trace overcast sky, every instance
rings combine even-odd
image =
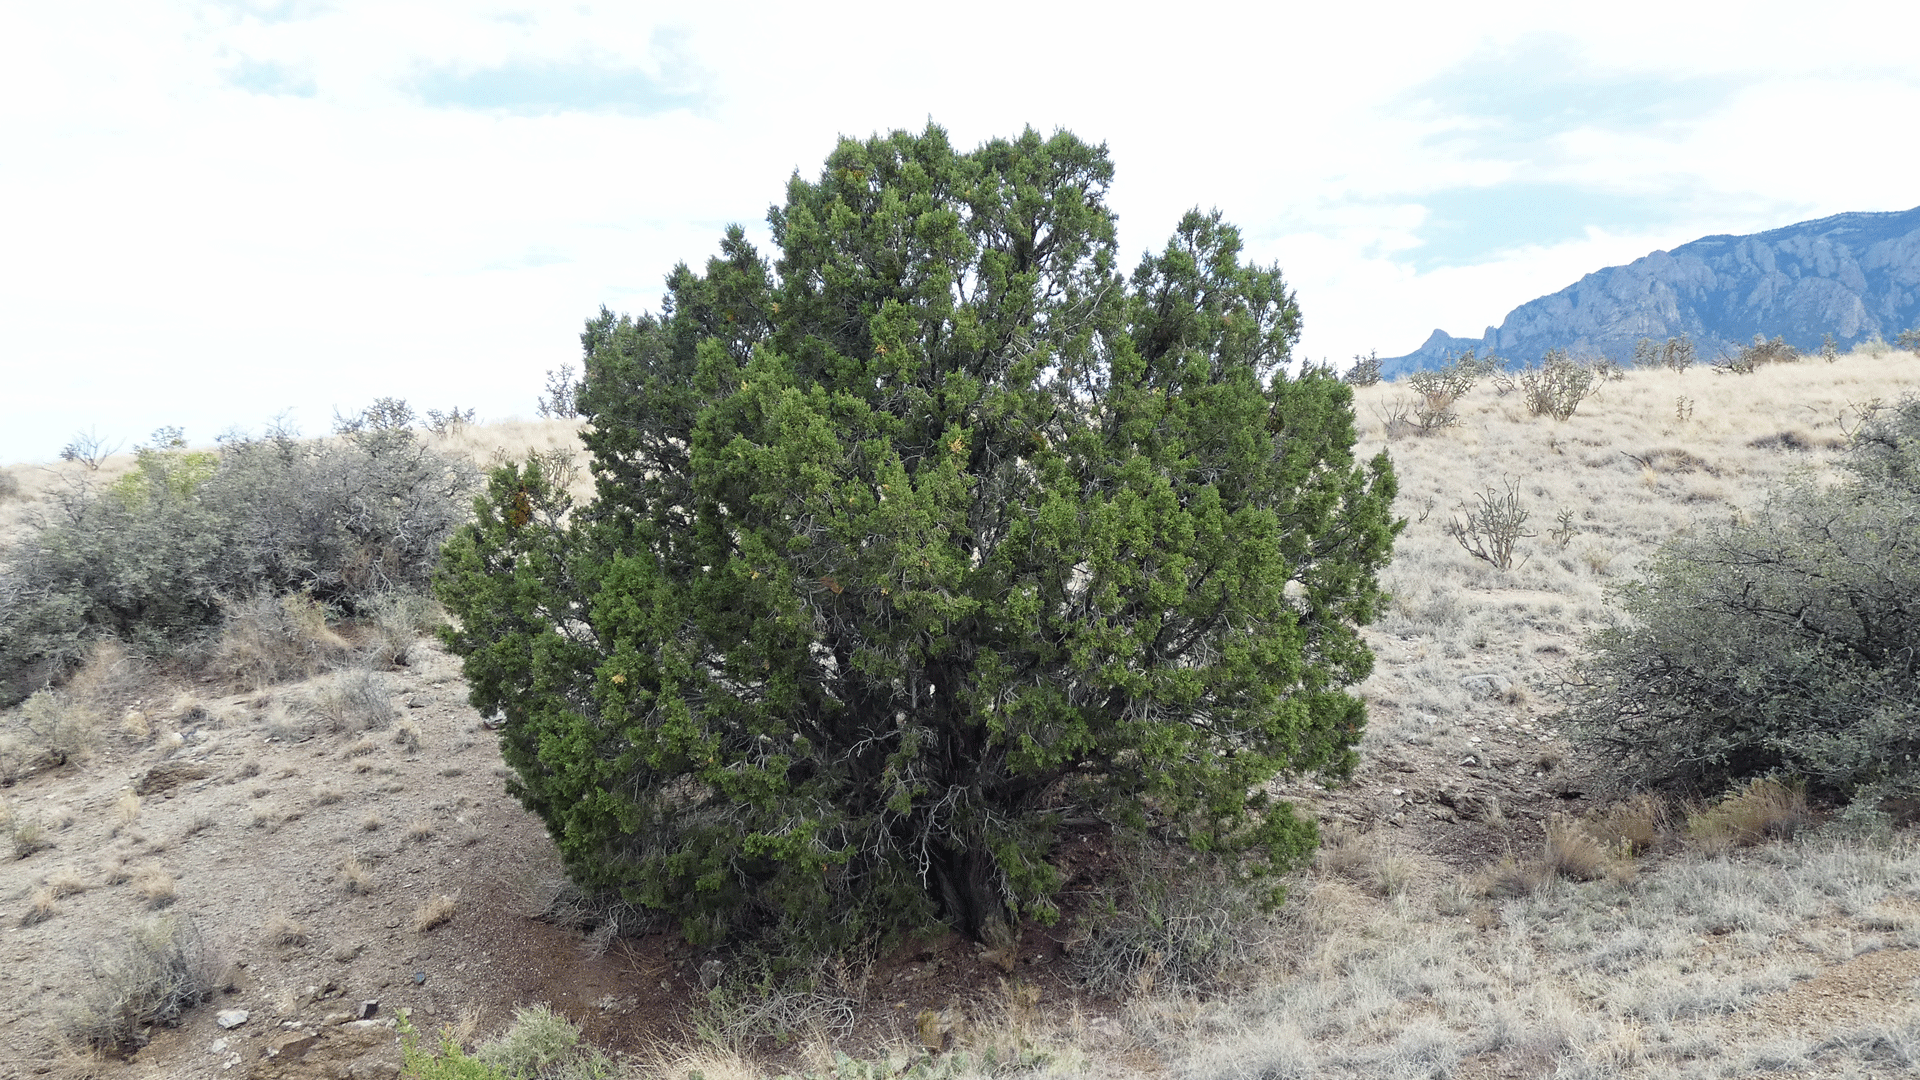
[[[1281,265],[1305,310],[1302,357],[1407,353],[1437,327],[1474,336],[1513,307],[1598,269],[1712,233],[1755,231],[1844,211],[1905,209],[1920,203],[1920,69],[1911,60],[1920,14],[1897,3],[1328,4],[1158,5],[1161,16],[1115,16],[1116,4],[541,4],[410,0],[139,2],[0,4],[0,461],[49,460],[79,430],[132,445],[162,424],[182,425],[195,443],[284,414],[309,434],[380,396],[402,396],[419,408],[475,407],[484,419],[531,415],[544,370],[577,359],[580,323],[599,308],[651,310],[675,261],[703,262],[730,221],[765,239],[765,213],[795,169],[812,178],[836,137],[941,123],[962,147],[1031,126],[1108,144],[1125,265],[1164,242],[1182,210],[1217,207],[1244,230],[1252,258]]]

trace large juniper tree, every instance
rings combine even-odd
[[[1385,455],[1357,465],[1349,390],[1325,369],[1285,370],[1301,316],[1278,271],[1242,263],[1238,233],[1214,214],[1189,213],[1165,249],[1119,276],[1106,151],[1064,133],[992,142],[965,154],[934,127],[838,145],[816,181],[795,177],[770,220],[778,257],[770,266],[734,227],[702,274],[678,267],[659,314],[590,320],[580,401],[598,496],[576,509],[537,462],[496,470],[476,521],[449,546],[440,584],[478,708],[500,711],[513,792],[546,821],[574,878],[677,915],[690,936],[713,938],[749,921],[877,911],[907,921],[938,914],[977,936],[1019,913],[1049,917],[1060,877],[1047,858],[1063,821],[1099,819],[1124,829],[1154,826],[1255,873],[1292,866],[1314,845],[1314,828],[1261,794],[1278,773],[1347,771],[1365,712],[1345,691],[1372,663],[1358,632],[1381,600],[1375,576],[1391,553],[1393,477]]]

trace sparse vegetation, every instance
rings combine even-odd
[[[413,927],[416,933],[425,933],[451,921],[459,909],[456,898],[443,894],[437,894],[417,906],[413,914]]]
[[[1352,365],[1343,377],[1348,384],[1358,387],[1367,387],[1375,385],[1380,382],[1382,375],[1382,364],[1376,352],[1370,352],[1366,357],[1354,356]]]
[[[1577,362],[1564,352],[1556,350],[1548,353],[1539,367],[1528,367],[1518,374],[1518,383],[1531,413],[1536,416],[1549,416],[1560,421],[1570,420],[1582,402],[1600,389],[1605,382],[1603,370],[1594,364]]]
[[[130,883],[135,894],[147,908],[160,908],[172,904],[177,894],[177,884],[173,875],[158,863],[148,862],[132,872]]]
[[[177,1025],[184,1014],[213,993],[213,964],[191,919],[173,915],[134,926],[118,946],[94,957],[91,982],[77,1003],[68,1009],[61,1025],[68,1038],[89,1050],[119,1052],[144,1046],[150,1027]]]
[[[1912,647],[1920,638],[1920,398],[1911,397],[1861,425],[1843,462],[1850,477],[1830,488],[1806,479],[1783,486],[1741,520],[1705,526],[1666,545],[1640,578],[1616,594],[1628,618],[1593,638],[1592,689],[1581,714],[1586,741],[1606,753],[1628,782],[1703,790],[1774,771],[1803,778],[1823,791],[1845,795],[1864,785],[1912,786],[1920,744],[1920,675]]]
[[[384,399],[359,415],[340,420],[338,441],[306,441],[283,429],[260,439],[229,440],[218,452],[188,450],[176,429],[164,429],[138,451],[137,467],[103,489],[79,488],[64,498],[55,522],[23,538],[0,571],[0,703],[8,703],[74,670],[97,639],[114,636],[144,654],[167,657],[204,645],[237,599],[306,593],[319,603],[356,611],[393,589],[424,587],[445,537],[465,516],[471,469],[432,450],[403,424],[404,404]],[[257,657],[238,647],[227,665],[258,676]],[[274,618],[269,608],[257,607],[251,617]]]
[[[371,891],[374,884],[374,876],[371,868],[356,856],[350,856],[339,864],[338,877],[349,893],[365,893]]]
[[[1513,569],[1515,552],[1519,540],[1538,535],[1524,530],[1530,513],[1521,502],[1517,480],[1507,480],[1504,493],[1491,488],[1474,496],[1479,504],[1478,510],[1468,510],[1464,521],[1456,517],[1448,519],[1447,531],[1468,553],[1502,571]]]

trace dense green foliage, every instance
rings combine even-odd
[[[14,701],[72,668],[99,637],[112,636],[145,655],[169,655],[205,637],[233,600],[304,592],[322,603],[352,611],[397,588],[424,588],[446,538],[465,517],[473,470],[434,451],[412,433],[404,403],[388,400],[339,424],[343,438],[333,441],[301,440],[286,432],[230,441],[215,452],[188,451],[176,430],[166,429],[138,454],[137,468],[104,487],[74,489],[61,501],[60,516],[0,558],[0,703]]]
[[[1049,917],[1062,878],[1047,858],[1063,821],[1100,819],[1125,828],[1161,827],[1252,872],[1290,867],[1312,848],[1314,828],[1259,792],[1279,772],[1348,770],[1365,712],[1343,688],[1366,676],[1372,660],[1356,629],[1377,611],[1376,572],[1391,553],[1393,477],[1385,456],[1357,465],[1349,388],[1328,370],[1284,371],[1300,315],[1277,270],[1242,264],[1237,231],[1197,211],[1127,279],[1118,274],[1106,152],[1066,134],[992,142],[965,154],[932,129],[839,144],[816,182],[795,177],[769,219],[780,256],[771,266],[732,228],[702,275],[678,267],[661,314],[590,320],[577,406],[585,417],[598,498],[576,510],[536,461],[495,471],[474,523],[450,543],[439,583],[477,707],[500,714],[514,793],[545,819],[575,880],[675,915],[690,937],[716,939],[744,926],[857,928],[941,916],[975,935],[992,935],[1014,912]]]
[[[1593,640],[1592,694],[1584,706],[1584,729],[1633,783],[1710,789],[1742,777],[1777,772],[1803,778],[1820,790],[1844,795],[1866,785],[1911,787],[1920,772],[1920,524],[1920,399],[1910,398],[1862,426],[1844,460],[1849,477],[1837,486],[1803,482],[1784,487],[1749,516],[1674,540],[1618,598],[1628,618]]]

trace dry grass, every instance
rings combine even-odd
[[[42,887],[34,890],[29,897],[27,906],[21,917],[21,926],[31,926],[54,917],[59,912],[58,897],[51,887]]]
[[[287,913],[277,913],[269,917],[262,930],[262,937],[265,942],[274,945],[295,948],[303,948],[310,943],[310,934],[306,926]]]
[[[372,870],[356,856],[349,856],[338,865],[338,878],[349,893],[362,894],[372,891],[375,881]]]
[[[1613,861],[1613,854],[1580,824],[1561,815],[1556,815],[1545,827],[1545,838],[1542,862],[1553,873],[1578,881],[1592,881],[1606,875]]]
[[[126,789],[114,803],[114,819],[121,827],[131,827],[138,819],[142,809],[142,800],[132,789]]]
[[[432,839],[436,831],[436,824],[429,818],[419,818],[410,823],[407,830],[407,838],[416,843],[422,843]]]
[[[69,867],[58,869],[47,877],[46,886],[56,899],[85,892],[90,886],[76,869]]]
[[[375,753],[379,748],[379,743],[370,736],[362,736],[345,751],[345,757],[352,758]]]
[[[1750,846],[1770,839],[1789,838],[1812,822],[1803,786],[1770,778],[1762,778],[1752,782],[1711,806],[1688,816],[1687,835],[1695,843],[1711,850],[1732,846]]]
[[[157,862],[147,862],[132,872],[130,882],[136,896],[149,908],[157,909],[172,903],[177,895],[177,883],[173,875]]]
[[[317,805],[326,806],[338,804],[344,800],[345,794],[336,786],[330,783],[324,783],[315,793],[314,800]]]
[[[364,831],[371,832],[377,831],[383,827],[383,820],[377,812],[369,812],[362,818],[361,826]]]
[[[416,933],[424,933],[447,923],[453,919],[458,909],[457,898],[443,894],[438,894],[418,905],[413,914],[413,927]]]
[[[393,742],[409,752],[416,752],[420,749],[421,735],[421,730],[418,724],[410,720],[404,720],[395,725],[393,736]]]
[[[1665,799],[1656,794],[1641,793],[1587,816],[1585,824],[1589,832],[1610,846],[1624,846],[1633,854],[1643,854],[1659,846],[1671,831],[1670,811]]]

